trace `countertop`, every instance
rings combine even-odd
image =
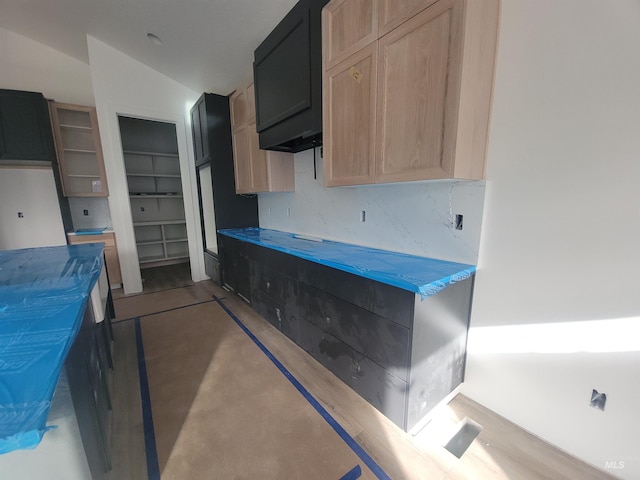
[[[433,295],[452,284],[467,279],[476,272],[476,266],[394,252],[327,240],[275,230],[256,228],[218,230],[219,234],[283,252],[311,261],[414,292],[424,298]]]
[[[34,448],[40,441],[47,428],[46,423],[51,400],[64,362],[81,326],[87,301],[102,269],[103,257],[103,243],[91,243],[87,244],[0,251],[0,454],[22,448]]]

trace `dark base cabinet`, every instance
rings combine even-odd
[[[100,323],[96,323],[90,301],[85,311],[82,325],[65,361],[65,370],[68,380],[75,413],[84,449],[91,475],[94,480],[105,478],[111,467],[110,429],[112,408],[107,379],[109,372],[110,353],[107,349],[111,347],[105,322],[111,322],[109,317]]]
[[[224,246],[223,278],[226,285],[251,304],[252,308],[405,431],[411,430],[441,401],[463,381],[466,352],[466,343],[474,277],[458,282],[423,300],[412,292],[306,260],[275,250],[221,235]]]

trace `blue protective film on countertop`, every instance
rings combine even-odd
[[[50,405],[61,370],[70,348],[80,328],[87,300],[102,268],[104,244],[100,243],[0,251],[0,454],[23,448],[36,448],[47,428],[46,423]]]
[[[468,278],[476,272],[476,266],[377,249],[338,242],[319,239],[312,237],[273,230],[256,228],[218,230],[220,234],[297,256],[301,258],[384,283],[419,294],[423,299],[436,293],[452,284]]]

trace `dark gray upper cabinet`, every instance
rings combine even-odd
[[[11,90],[0,90],[0,160],[16,160],[28,162],[46,162],[50,163],[56,161],[50,120],[47,101],[41,93]]]

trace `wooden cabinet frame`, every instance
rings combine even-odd
[[[294,183],[293,153],[263,150],[259,149],[259,140],[256,125],[255,100],[253,82],[236,90],[230,97],[230,104],[233,139],[234,173],[237,194],[268,192],[291,192],[295,190]]]
[[[499,0],[333,0],[324,8],[324,104],[324,186],[349,185],[442,179],[460,179],[479,180],[484,178],[499,12]],[[345,78],[346,71],[372,96],[368,100],[376,107],[366,112],[362,96]],[[374,46],[377,50],[375,65],[366,72],[361,71],[363,58],[371,57]],[[367,29],[356,19],[342,18],[355,12],[367,18]],[[371,42],[372,33],[377,25],[377,38]],[[339,88],[352,89],[350,93],[339,93]],[[374,153],[368,152],[373,144]]]
[[[96,109],[92,107],[52,102],[50,107],[59,166],[65,197],[105,197],[109,195],[104,161],[97,118]],[[82,117],[86,118],[85,122]]]

